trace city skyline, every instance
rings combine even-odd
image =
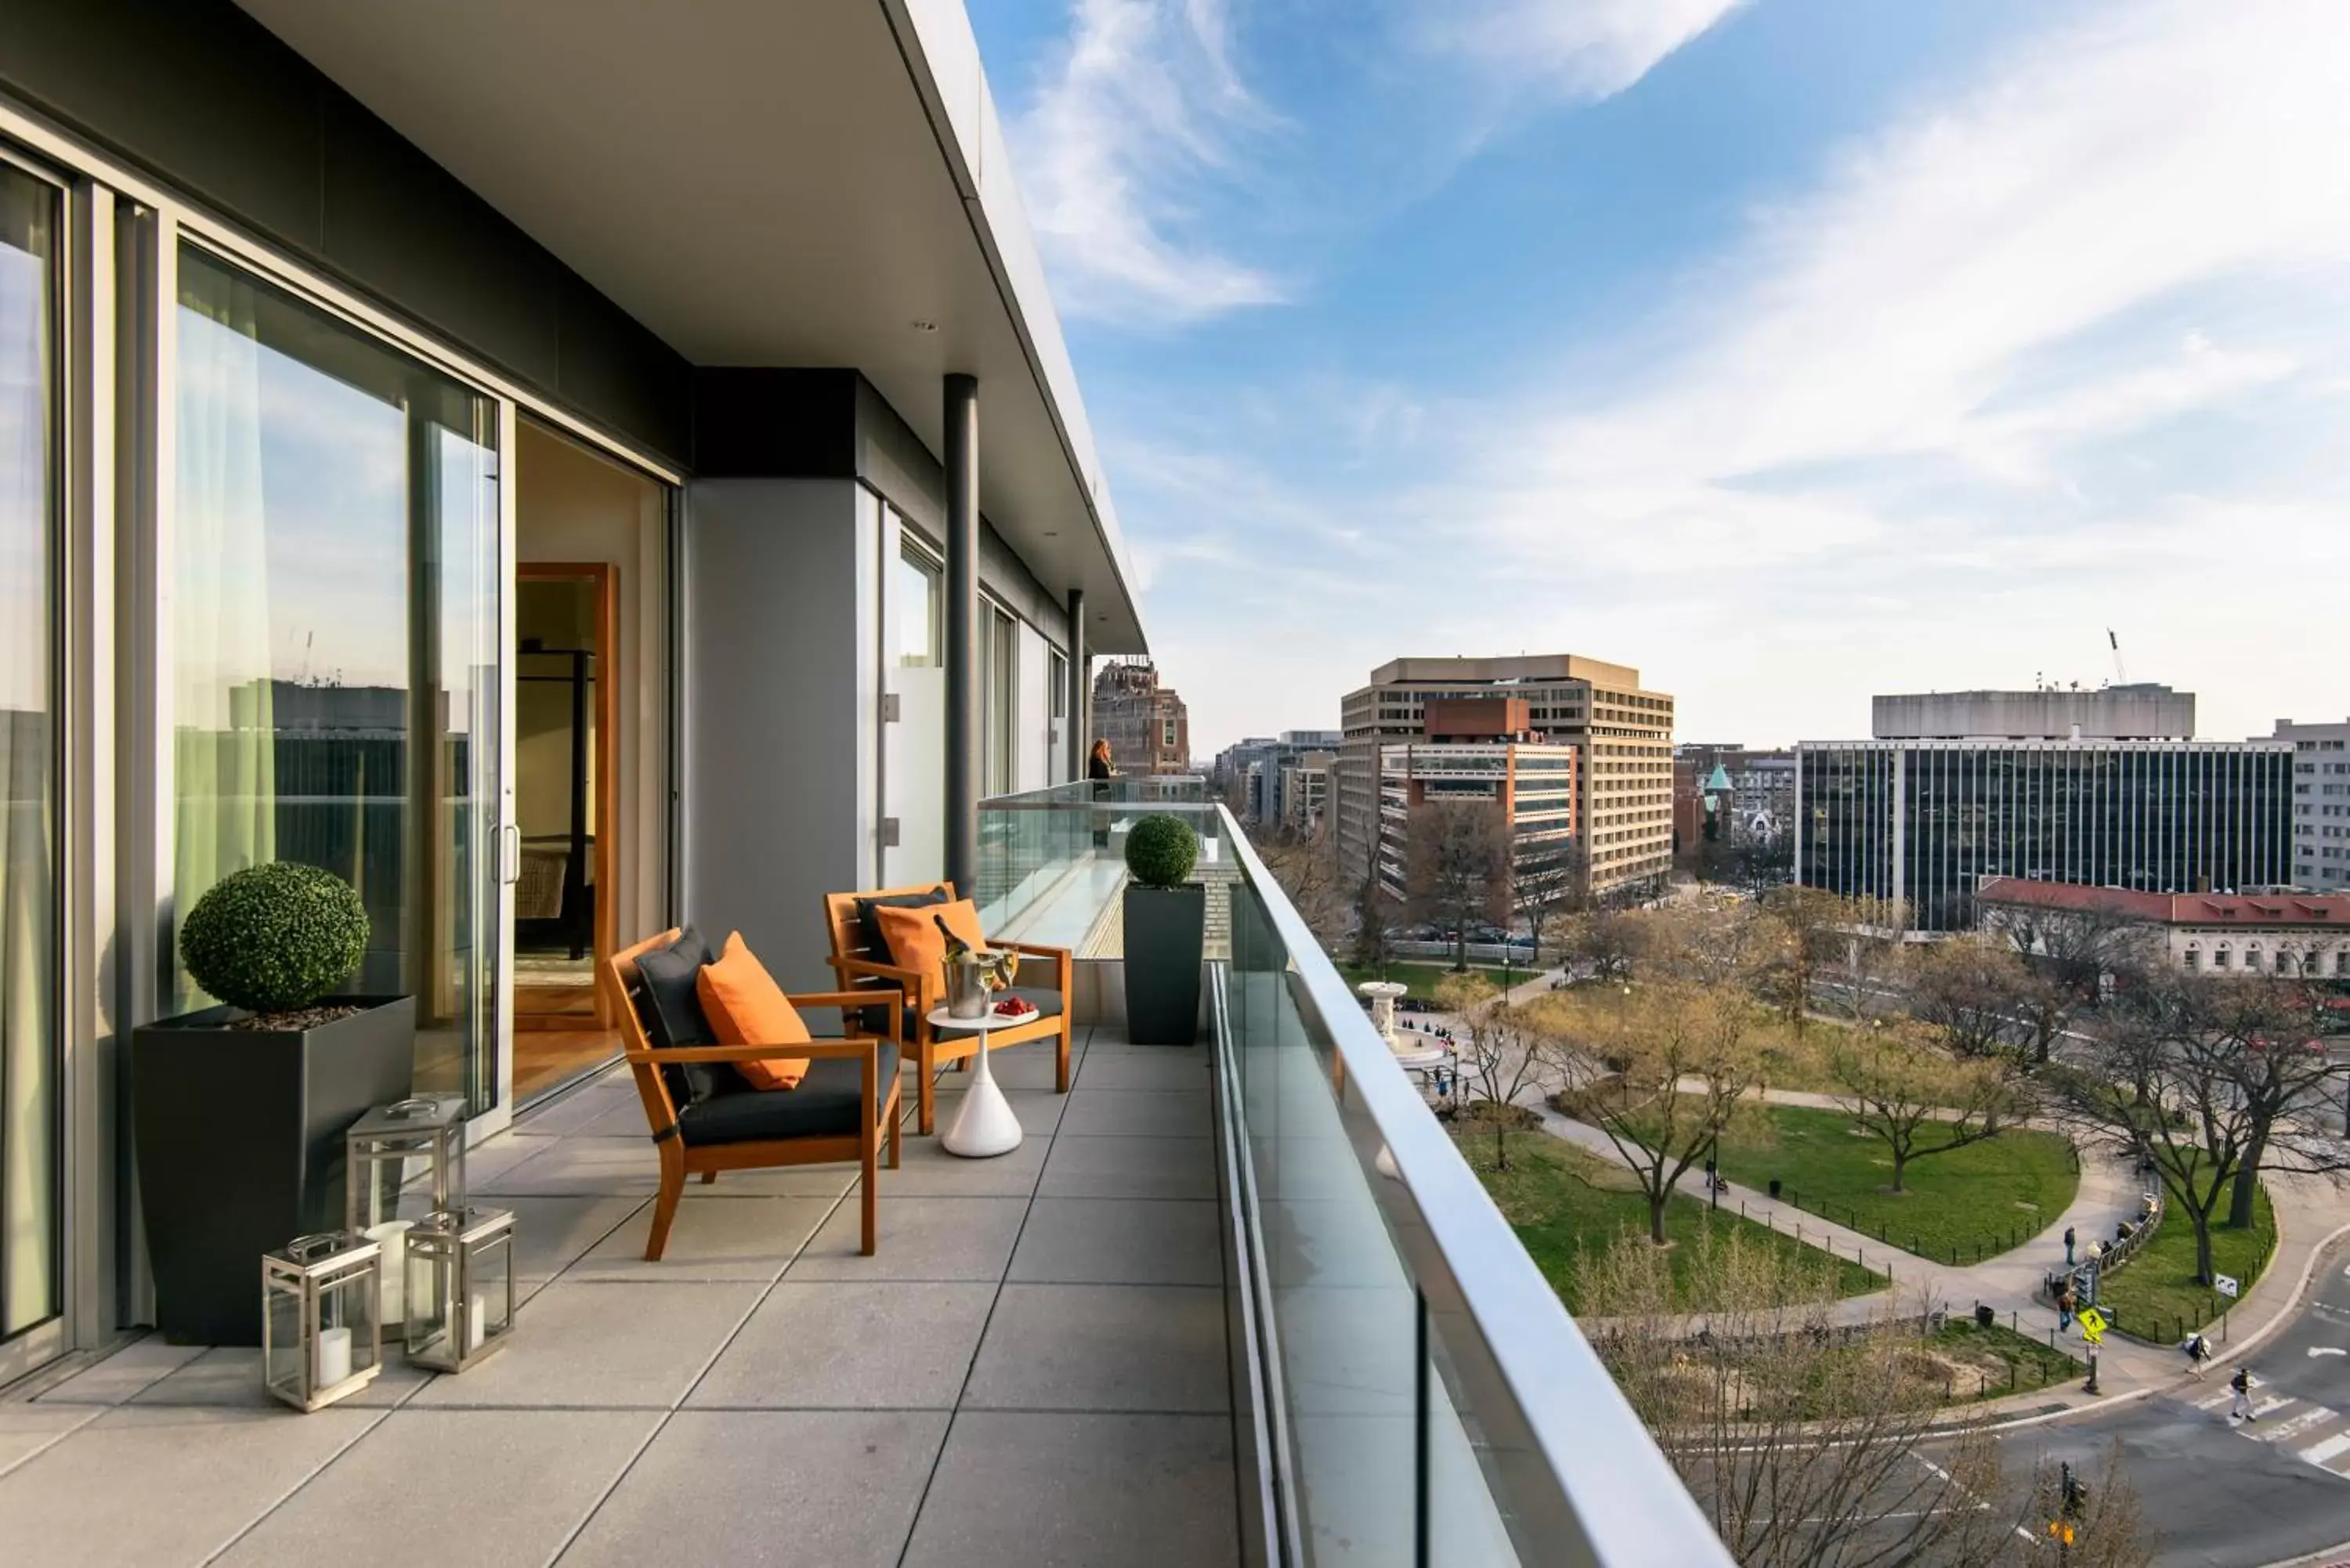
[[[2350,133],[2334,65],[2350,47],[2350,12],[2296,0],[2212,5],[1953,0],[1860,9],[1812,0],[1580,5],[1244,7],[1206,0],[985,1],[972,12],[1149,598],[1158,656],[1188,696],[1202,749],[1329,718],[1298,691],[1338,692],[1397,649],[1478,657],[1565,646],[1606,649],[1681,695],[1684,731],[1777,741],[1866,732],[1856,665],[1897,691],[2112,679],[2111,627],[2131,675],[2203,692],[2207,735],[2264,734],[2275,719],[2350,712],[2332,673],[2350,649],[2338,618],[2293,618],[2260,584],[2277,562],[2314,581],[2350,565],[2332,509],[2350,475],[2332,431],[2350,374],[2350,173],[2332,152]]]

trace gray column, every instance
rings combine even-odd
[[[944,379],[944,462],[947,504],[946,533],[946,726],[943,848],[945,875],[962,897],[975,897],[983,727],[980,722],[978,676],[978,381],[968,374],[951,374]]]
[[[1085,778],[1090,742],[1086,701],[1088,691],[1085,593],[1075,587],[1066,596],[1069,639],[1065,701],[1066,746],[1069,763],[1069,776],[1073,781]]]

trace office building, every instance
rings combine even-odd
[[[1316,750],[1280,761],[1278,765],[1277,786],[1274,795],[1277,804],[1277,819],[1294,836],[1314,838],[1322,836],[1327,821],[1329,773],[1336,753],[1331,750]]]
[[[2324,893],[2350,890],[2350,723],[2301,723],[2279,719],[2272,738],[2293,748],[2292,882],[2303,890]]]
[[[1880,735],[1866,742],[1804,742],[1796,746],[1795,880],[1845,894],[1904,900],[1916,930],[1944,933],[1973,927],[1975,885],[1991,876],[2112,887],[2149,893],[2254,892],[2291,882],[2291,747],[2285,741],[2200,742],[2160,731],[2191,731],[2193,697],[2154,685],[2089,691],[1979,692],[1876,700]]]
[[[1397,659],[1372,670],[1368,683],[1342,700],[1343,740],[1332,775],[1334,824],[1342,875],[1358,879],[1367,875],[1379,849],[1383,748],[1400,742],[1425,745],[1429,706],[1455,699],[1509,698],[1525,702],[1530,733],[1543,742],[1576,748],[1576,823],[1587,857],[1587,887],[1596,893],[1661,884],[1670,867],[1672,697],[1642,687],[1638,670],[1574,654],[1493,658],[1416,658]]]
[[[1133,776],[1190,774],[1188,711],[1177,691],[1161,683],[1156,665],[1148,659],[1107,661],[1095,674],[1091,720],[1094,734],[1109,742],[1114,764],[1120,774]]]
[[[2033,929],[2051,914],[2083,914],[2145,931],[2147,950],[2182,971],[2350,981],[2350,894],[2168,894],[2000,877],[1986,879],[1975,893],[1982,929],[2035,945]]]
[[[1509,835],[1510,882],[1513,898],[1534,887],[1560,883],[1575,873],[1571,854],[1578,836],[1578,747],[1540,740],[1532,727],[1531,702],[1516,696],[1440,699],[1425,705],[1422,741],[1381,745],[1378,872],[1390,897],[1401,901],[1407,895],[1411,824],[1415,810],[1430,802],[1489,802],[1496,810]]]
[[[1291,825],[1301,815],[1284,778],[1305,759],[1336,749],[1342,738],[1336,731],[1292,730],[1274,737],[1250,737],[1235,743],[1218,754],[1211,774],[1218,792],[1248,823]],[[1311,815],[1318,817],[1321,809],[1317,803]]]

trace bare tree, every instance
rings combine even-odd
[[[1354,966],[1383,976],[1392,955],[1388,931],[1394,919],[1395,906],[1375,867],[1367,877],[1355,903],[1357,919],[1351,958]]]
[[[1345,932],[1349,910],[1333,846],[1325,836],[1298,835],[1279,827],[1260,827],[1250,835],[1260,857],[1325,950],[1335,948]]]
[[[1543,939],[1545,927],[1583,909],[1586,903],[1587,856],[1579,840],[1571,841],[1544,866],[1522,867],[1523,874],[1513,877],[1513,896],[1516,915],[1524,919],[1533,940],[1536,968],[1542,963]]]
[[[1473,922],[1499,923],[1509,919],[1511,863],[1508,830],[1498,805],[1482,799],[1432,800],[1412,809],[1407,824],[1405,878],[1408,907],[1413,917],[1453,930],[1456,971],[1466,971],[1469,929]]]
[[[1943,1366],[1895,1304],[1861,1324],[1835,1324],[1834,1264],[1814,1255],[1754,1244],[1739,1232],[1705,1236],[1678,1257],[1623,1237],[1581,1266],[1581,1321],[1591,1326],[1596,1348],[1735,1559],[1748,1568],[2019,1568],[2054,1561],[2040,1549],[2055,1478],[2009,1483],[1993,1437],[1980,1427],[1937,1427],[1946,1389]],[[2068,1561],[2077,1568],[2144,1568],[2150,1556],[2137,1539],[2133,1497],[2111,1461],[2090,1484],[2087,1510],[2075,1520]]]
[[[1928,946],[1911,960],[1905,978],[1911,1014],[1942,1029],[1947,1044],[1961,1056],[1982,1057],[2022,1044],[2026,1029],[2027,993],[2036,989],[2031,971],[2011,946],[1971,934],[1961,934]]]
[[[1592,909],[1572,918],[1562,950],[1569,965],[1587,967],[1596,978],[1620,979],[1632,974],[1642,945],[1643,930],[1638,916],[1631,912]]]
[[[2171,1199],[2195,1229],[2198,1282],[2209,1284],[2213,1273],[2211,1231],[2224,1195],[2232,1198],[2243,1182],[2242,1220],[2252,1218],[2251,1186],[2262,1172],[2337,1173],[2350,1168],[2350,1148],[2306,1104],[2334,1071],[2322,1046],[2291,1013],[2293,1000],[2272,981],[2207,976],[2158,969],[2121,992],[2102,1010],[2082,1062],[2043,1075],[2084,1137],[2138,1151],[2151,1160]]]
[[[1955,1060],[1919,1025],[1898,1020],[1851,1030],[1828,1051],[1829,1070],[1838,1087],[1837,1101],[1862,1130],[1887,1145],[1892,1160],[1890,1191],[1902,1194],[1908,1163],[1997,1137],[2024,1114],[2025,1107],[2005,1059]]]
[[[1494,1168],[1509,1171],[1508,1133],[1527,1116],[1522,1109],[1522,1097],[1557,1076],[1555,1045],[1527,1006],[1513,1003],[1480,974],[1448,976],[1437,984],[1438,1003],[1459,1021],[1454,1040],[1461,1088],[1472,1106],[1483,1107],[1478,1114],[1491,1124],[1494,1139]]]
[[[1549,994],[1530,1005],[1561,1044],[1557,1058],[1564,1085],[1556,1102],[1564,1112],[1603,1131],[1648,1200],[1650,1241],[1664,1243],[1666,1207],[1679,1180],[1720,1144],[1754,1127],[1760,1119],[1742,1098],[1762,1084],[1766,1071],[1765,1034],[1747,997],[1734,989],[1669,980]]]

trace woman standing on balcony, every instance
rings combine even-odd
[[[1092,794],[1097,802],[1106,801],[1110,794],[1109,783],[1116,775],[1110,745],[1106,737],[1097,737],[1090,750],[1087,765],[1087,776],[1092,783]],[[1093,822],[1093,842],[1097,847],[1107,847],[1109,830],[1109,813],[1097,808]]]

